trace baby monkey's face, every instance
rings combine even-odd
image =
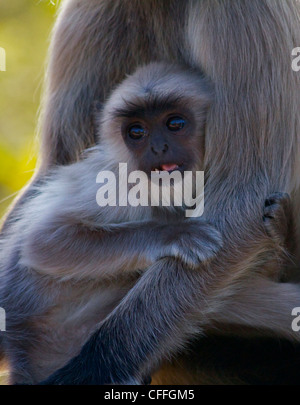
[[[197,72],[162,63],[153,63],[139,69],[120,84],[111,95],[104,109],[101,133],[101,143],[114,162],[125,162],[129,164],[132,171],[141,170],[150,176],[152,171],[182,172],[189,171],[203,170],[204,152],[204,137],[207,112],[213,97],[213,88],[210,81]]]
[[[126,145],[136,162],[138,169],[150,175],[152,171],[165,171],[172,172],[177,170],[181,172],[193,170],[196,162],[202,154],[203,148],[203,140],[200,136],[196,134],[196,124],[192,113],[188,108],[181,106],[173,106],[169,108],[153,106],[146,108],[140,108],[131,116],[125,117],[121,127],[122,136]]]

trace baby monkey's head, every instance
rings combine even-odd
[[[211,82],[201,74],[190,69],[161,63],[153,63],[138,69],[133,75],[126,78],[114,91],[108,100],[101,115],[100,143],[111,159],[117,163],[127,163],[131,170],[141,170],[150,175],[151,171],[166,171],[171,172],[177,170],[182,172],[196,169],[201,171],[204,154],[204,131],[207,112],[213,96],[213,88]]]

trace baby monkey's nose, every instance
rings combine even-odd
[[[165,154],[168,150],[169,148],[167,144],[165,143],[161,143],[163,144],[155,143],[157,144],[152,144],[151,149],[152,152],[157,156],[161,156]]]

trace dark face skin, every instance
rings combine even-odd
[[[199,161],[199,157],[203,156],[204,144],[204,137],[197,133],[195,120],[192,113],[187,109],[179,108],[161,112],[153,111],[142,115],[138,117],[130,117],[125,119],[122,128],[122,134],[127,147],[134,155],[138,162],[139,170],[146,172],[149,176],[154,170],[171,172],[178,170],[183,173],[185,171],[193,170],[195,162]]]

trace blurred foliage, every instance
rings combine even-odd
[[[49,37],[57,8],[54,4],[59,2],[52,0],[0,0],[0,46],[6,50],[6,72],[0,71],[0,219],[16,192],[17,193],[31,177],[35,166],[38,147],[35,138],[38,112],[43,81],[45,61],[49,42]]]

